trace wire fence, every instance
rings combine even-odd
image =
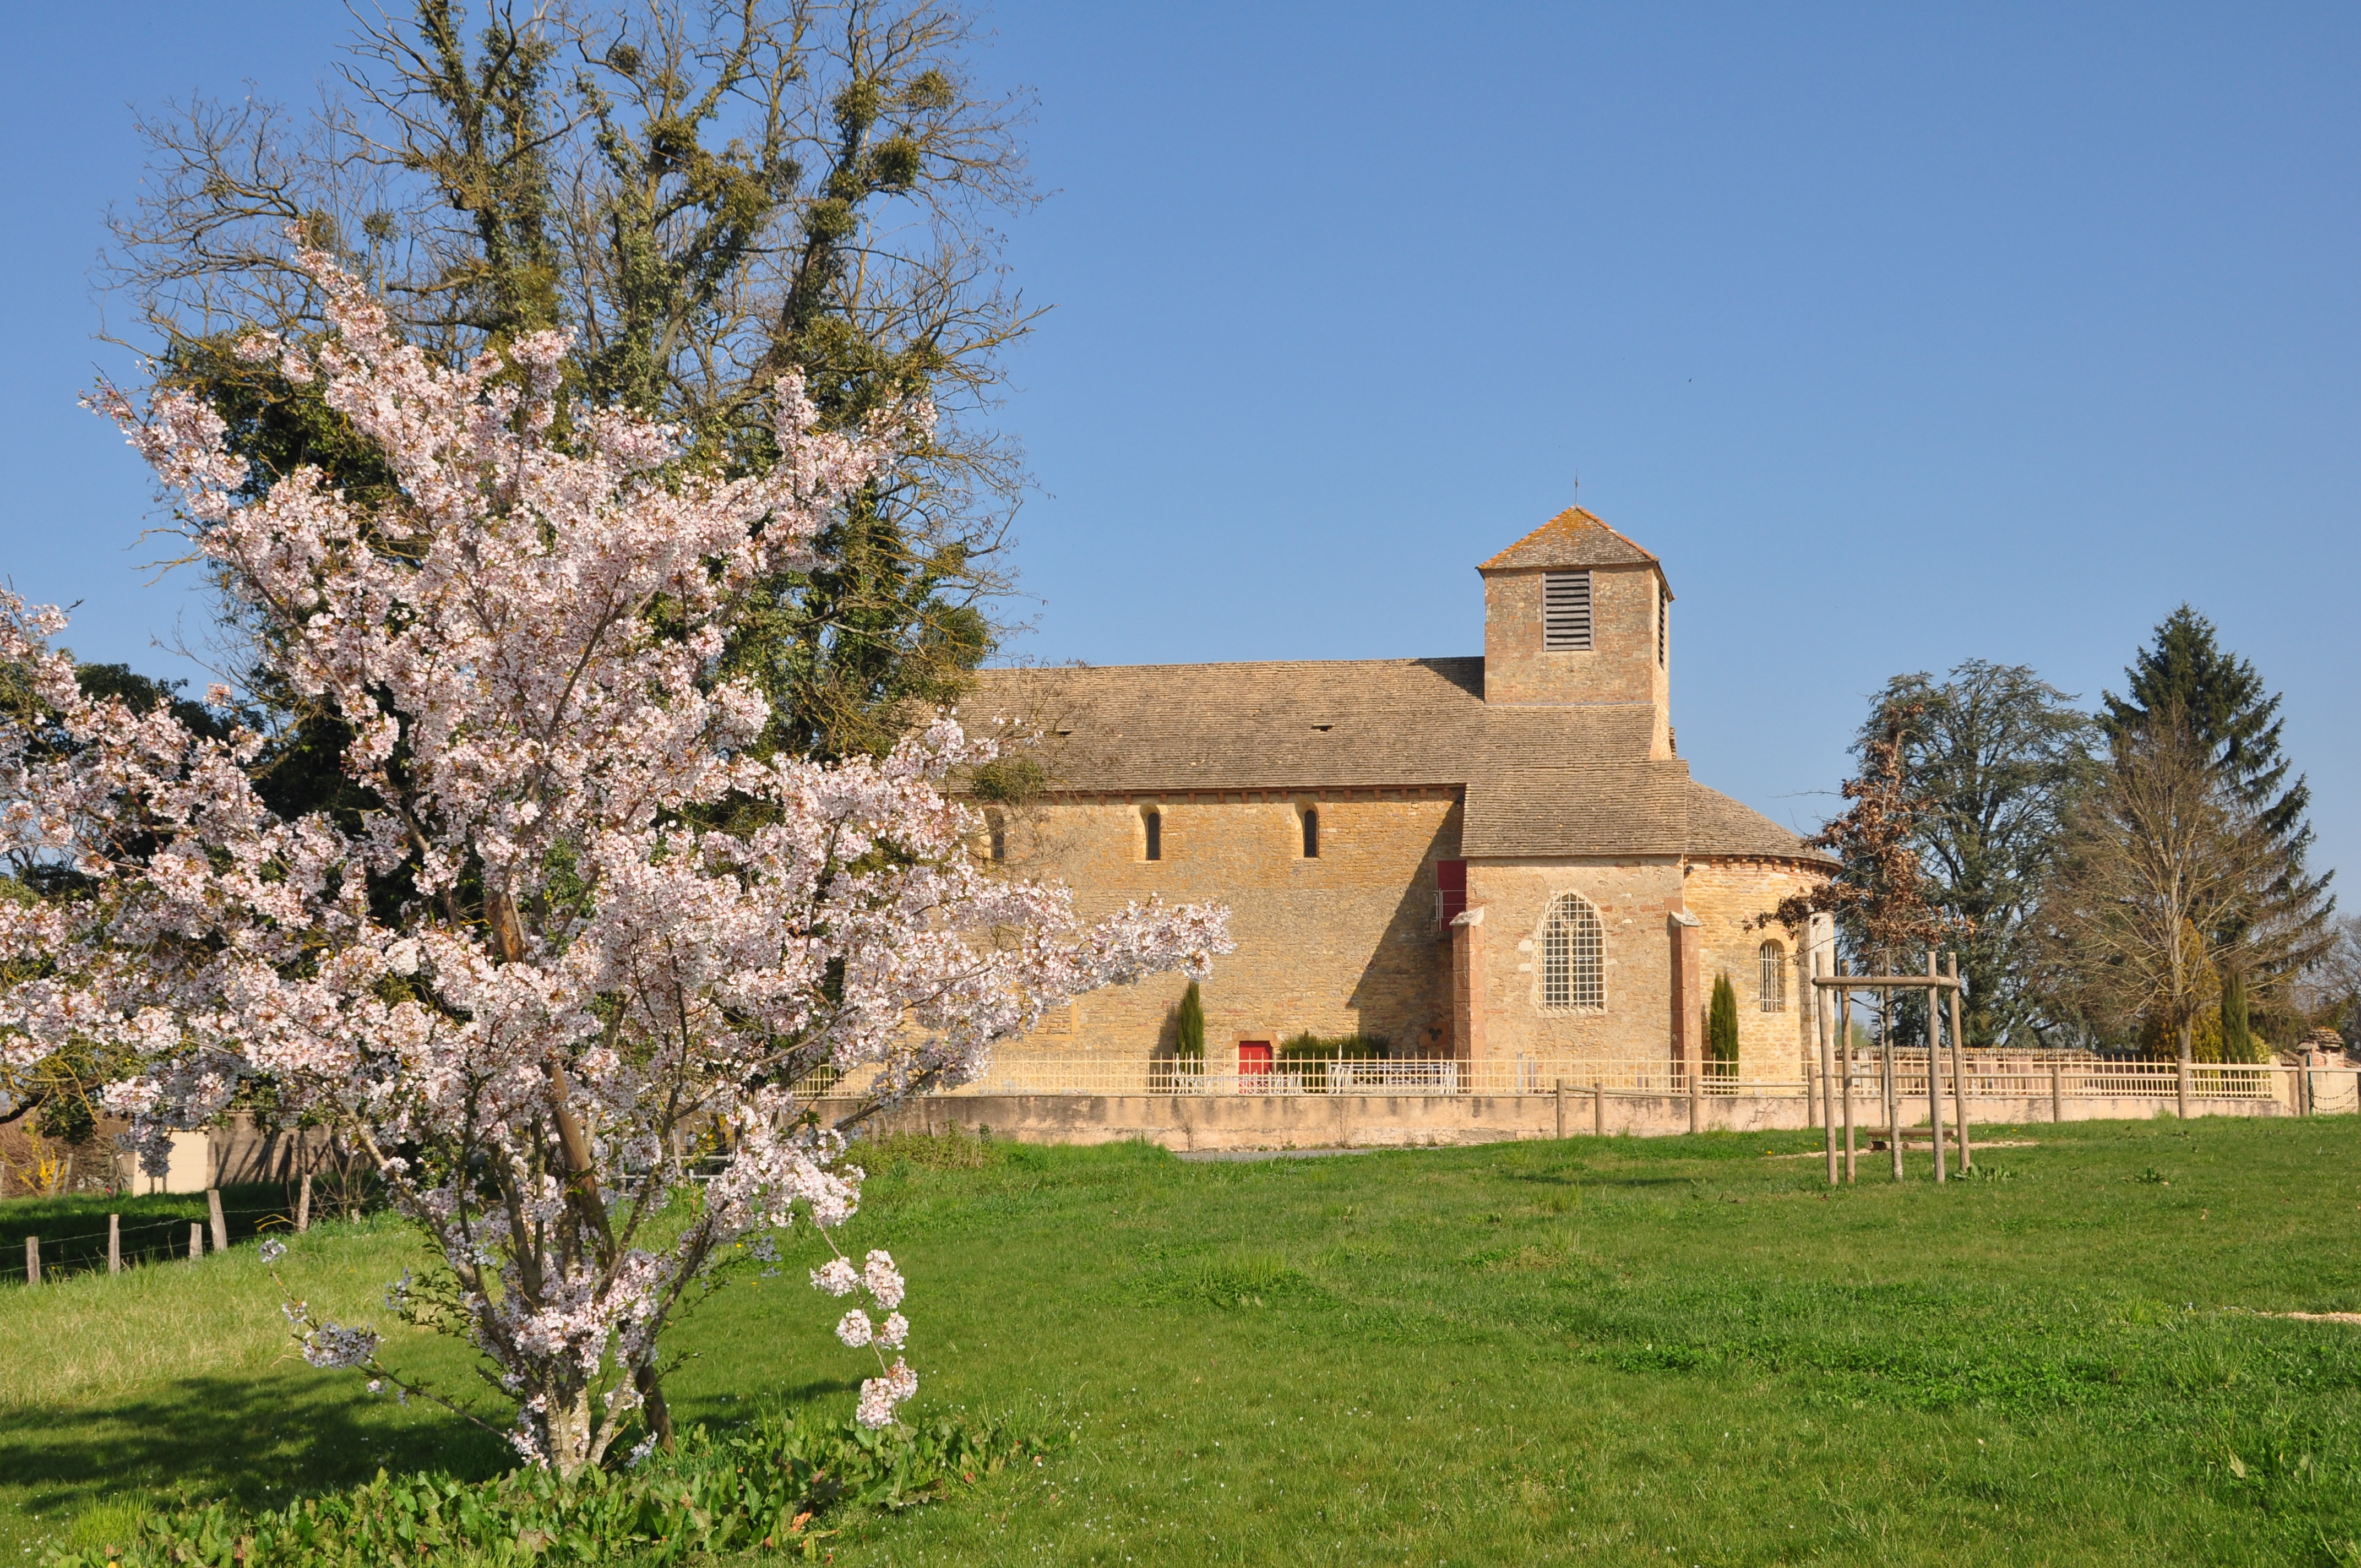
[[[21,1287],[30,1282],[27,1240],[37,1242],[39,1278],[46,1284],[80,1275],[109,1272],[109,1230],[105,1215],[77,1201],[69,1212],[42,1215],[33,1212],[12,1214],[0,1205],[0,1283]],[[193,1193],[159,1212],[159,1199],[129,1199],[114,1233],[120,1266],[125,1269],[191,1259],[191,1227],[198,1228],[200,1256],[217,1250],[206,1196]],[[240,1201],[224,1201],[223,1220],[229,1245],[247,1245],[274,1233],[293,1234],[295,1220],[291,1202],[255,1202],[253,1193],[232,1192]],[[38,1207],[44,1200],[19,1201]]]

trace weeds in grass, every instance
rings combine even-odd
[[[685,1434],[677,1451],[625,1472],[588,1471],[568,1484],[544,1469],[523,1469],[480,1483],[433,1474],[378,1478],[348,1493],[302,1500],[282,1509],[249,1513],[222,1503],[160,1510],[143,1517],[125,1535],[56,1554],[48,1568],[160,1568],[187,1563],[235,1563],[241,1568],[324,1568],[354,1563],[426,1562],[461,1557],[489,1563],[673,1563],[723,1553],[765,1550],[812,1558],[837,1531],[829,1523],[849,1508],[898,1511],[939,1499],[1039,1449],[1000,1423],[938,1420],[920,1428],[831,1428],[774,1413],[741,1433],[714,1437],[700,1426]]]

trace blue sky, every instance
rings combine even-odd
[[[1009,5],[995,9],[983,80],[1039,90],[1033,169],[1049,200],[1010,228],[1015,280],[1054,311],[1018,356],[1006,422],[1025,438],[1041,489],[1019,520],[1028,656],[1098,663],[1457,653],[1481,650],[1477,562],[1577,498],[1664,558],[1675,593],[1675,720],[1698,776],[1799,827],[1824,816],[1866,696],[1889,674],[1979,657],[2026,663],[2092,703],[2165,612],[2188,599],[2287,696],[2287,743],[2313,783],[2323,863],[2361,869],[2361,744],[2354,733],[2356,422],[2361,404],[2359,12],[2350,7],[1438,7]],[[106,357],[86,279],[105,205],[137,192],[131,108],[192,91],[308,99],[346,25],[337,6],[248,3],[25,8],[5,65],[10,236],[0,256],[0,441],[17,480],[0,516],[0,568],[31,598],[84,601],[70,639],[81,653],[171,669],[150,640],[204,626],[191,584],[142,585],[148,490],[127,452],[71,400]]]

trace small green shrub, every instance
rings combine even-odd
[[[1319,1036],[1306,1031],[1282,1042],[1277,1052],[1278,1064],[1302,1076],[1304,1089],[1319,1092],[1327,1087],[1327,1064],[1338,1061],[1382,1061],[1389,1058],[1390,1046],[1387,1038],[1356,1034],[1336,1036]]]
[[[2223,987],[2220,1004],[2222,1044],[2221,1059],[2226,1063],[2251,1064],[2262,1062],[2267,1057],[2252,1032],[2250,1005],[2245,976],[2233,968]]]
[[[1390,1046],[1387,1037],[1356,1034],[1338,1036],[1319,1036],[1306,1031],[1286,1040],[1278,1047],[1278,1060],[1290,1063],[1347,1060],[1384,1060],[1389,1058]]]
[[[1199,982],[1191,981],[1175,1011],[1174,1051],[1177,1058],[1194,1067],[1201,1067],[1205,1054],[1205,1025]]]
[[[282,1510],[249,1514],[222,1503],[147,1514],[127,1541],[49,1557],[48,1568],[159,1568],[178,1563],[237,1564],[244,1568],[325,1568],[331,1564],[442,1561],[458,1558],[487,1563],[677,1563],[715,1554],[765,1550],[811,1556],[832,1531],[820,1525],[835,1512],[858,1506],[895,1511],[941,1497],[1038,1447],[995,1422],[972,1426],[944,1418],[920,1429],[827,1428],[773,1414],[740,1433],[716,1437],[694,1428],[671,1455],[653,1455],[633,1470],[586,1472],[568,1485],[545,1469],[524,1469],[477,1483],[433,1474],[378,1478],[342,1495],[302,1500]]]
[[[1708,1012],[1707,1040],[1709,1073],[1734,1077],[1739,1058],[1739,1025],[1737,995],[1729,975],[1725,972],[1717,976],[1712,989]]]

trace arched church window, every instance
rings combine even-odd
[[[1304,859],[1319,858],[1319,815],[1316,807],[1305,806],[1301,813],[1301,851]]]
[[[1152,861],[1161,860],[1161,824],[1160,812],[1153,806],[1142,809],[1142,820],[1144,834],[1144,859]]]
[[[1786,1005],[1786,983],[1785,957],[1783,947],[1774,940],[1766,940],[1759,947],[1759,1007],[1764,1013],[1784,1012]]]
[[[1542,1004],[1545,1009],[1603,1010],[1603,926],[1594,906],[1577,894],[1564,894],[1553,900],[1542,929]]]
[[[986,812],[989,860],[994,862],[1003,862],[1006,857],[1006,837],[1005,817],[995,810]]]

